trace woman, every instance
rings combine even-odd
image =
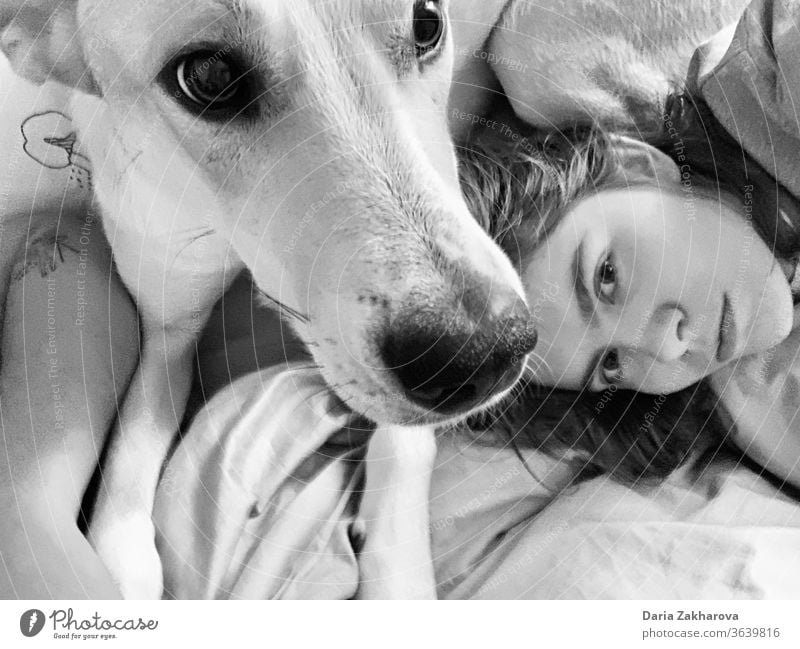
[[[702,396],[702,412],[733,430],[735,444],[780,478],[800,486],[800,437],[792,432],[800,398],[794,366],[800,335],[795,332],[794,298],[797,260],[800,184],[796,159],[800,149],[800,124],[794,112],[800,89],[796,68],[800,45],[794,26],[800,17],[800,2],[759,0],[748,8],[735,30],[725,30],[695,54],[686,91],[671,96],[662,129],[646,142],[584,133],[574,148],[561,146],[549,170],[519,151],[509,155],[490,150],[492,172],[474,155],[471,184],[479,188],[477,211],[492,209],[495,228],[523,274],[540,334],[535,383],[580,394],[577,408],[602,419],[623,404],[624,420],[634,433],[623,443],[612,434],[578,445],[595,454],[612,442],[611,463],[630,464],[629,451],[642,450],[637,428],[656,450],[669,443],[666,436],[652,444],[653,430],[669,435],[673,427],[652,424],[674,409],[665,395],[688,389]],[[519,402],[506,417],[519,427],[527,406]],[[649,411],[634,413],[629,407],[642,402],[642,392],[651,394]],[[485,198],[506,187],[499,210]]]

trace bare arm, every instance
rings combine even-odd
[[[122,396],[135,366],[138,349],[138,324],[135,309],[118,279],[111,273],[110,254],[97,218],[85,212],[73,217],[46,217],[32,227],[12,264],[3,319],[0,377],[0,411],[3,445],[0,449],[0,515],[4,520],[0,533],[0,597],[35,598],[102,598],[118,596],[115,587],[76,524],[80,504],[116,414],[116,404]]]

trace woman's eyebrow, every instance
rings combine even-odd
[[[582,320],[587,328],[591,326],[592,319],[594,311],[594,304],[591,296],[586,286],[585,277],[585,271],[583,263],[583,249],[584,243],[582,240],[576,248],[572,262],[571,269],[574,293],[575,294]]]

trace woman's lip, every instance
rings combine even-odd
[[[727,362],[733,357],[736,347],[736,324],[734,318],[734,314],[729,300],[727,294],[723,295],[723,303],[719,329],[719,337],[717,353],[717,361],[721,363]]]

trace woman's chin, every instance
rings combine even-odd
[[[766,289],[759,303],[753,305],[755,321],[750,329],[748,339],[745,345],[745,355],[763,352],[781,343],[790,334],[793,323],[793,302],[790,288],[783,275],[774,274],[768,279]]]

